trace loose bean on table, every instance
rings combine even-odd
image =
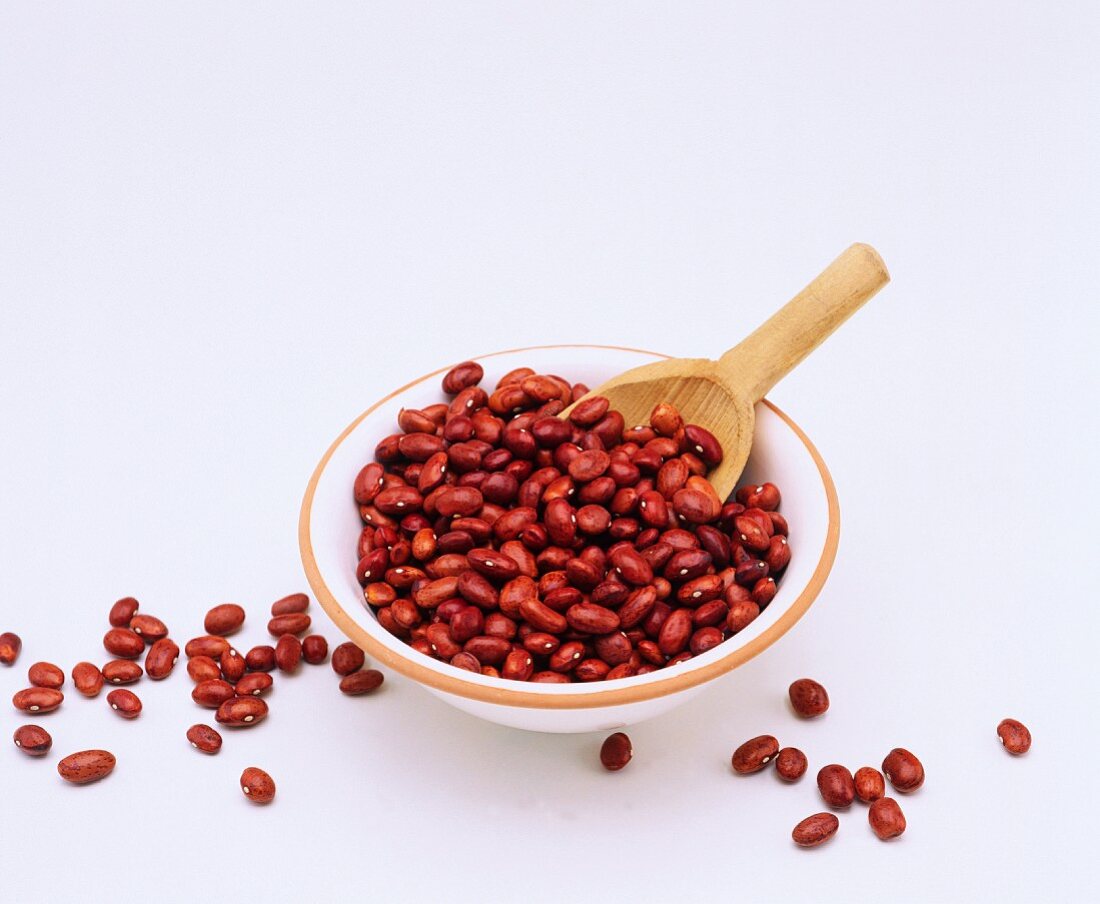
[[[924,782],[925,774],[923,766],[919,759],[909,751],[903,748],[894,748],[885,758],[882,765],[882,772],[895,789],[903,793],[909,793],[918,789]]]
[[[94,749],[82,751],[68,755],[58,763],[57,768],[59,775],[66,781],[76,784],[85,784],[100,780],[110,774],[116,766],[116,759],[114,755],[105,750]]]
[[[1001,721],[997,728],[997,734],[1005,750],[1011,754],[1018,756],[1027,753],[1032,743],[1031,733],[1025,725],[1017,720],[1008,718]]]

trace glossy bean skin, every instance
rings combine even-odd
[[[275,782],[268,773],[257,767],[248,767],[243,772],[240,779],[240,784],[242,792],[252,803],[261,805],[270,803],[274,799],[276,792]]]
[[[213,755],[220,751],[223,742],[220,733],[208,725],[202,724],[195,724],[188,729],[186,737],[191,746],[203,753]]]
[[[997,735],[1002,745],[1007,752],[1015,756],[1020,756],[1028,752],[1031,746],[1032,740],[1030,731],[1023,723],[1013,719],[1003,719],[997,727]]]
[[[625,733],[617,732],[607,737],[603,743],[600,752],[600,762],[607,771],[618,771],[622,769],[631,761],[633,753],[631,741]]]
[[[797,824],[792,832],[792,839],[799,847],[816,847],[830,840],[837,832],[839,828],[839,820],[833,813],[818,813],[806,818]]]
[[[924,767],[918,758],[909,751],[903,748],[893,748],[882,763],[882,771],[885,777],[897,791],[904,793],[910,793],[920,788],[924,782],[925,776]]]
[[[37,725],[23,725],[16,729],[13,738],[14,745],[29,757],[41,757],[46,755],[52,747],[52,737],[45,729]]]

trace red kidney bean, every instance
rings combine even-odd
[[[240,605],[228,603],[216,606],[209,610],[205,616],[204,627],[208,635],[214,635],[223,636],[235,632],[243,625],[245,618],[245,611]]]
[[[245,672],[247,667],[243,657],[233,648],[229,648],[223,653],[219,659],[219,666],[223,676],[228,682],[235,682],[241,678]]]
[[[104,682],[103,674],[97,666],[88,662],[80,662],[72,669],[72,677],[74,685],[79,693],[87,697],[94,697],[98,695]]]
[[[815,847],[829,840],[837,833],[839,826],[839,821],[835,814],[829,813],[818,813],[804,819],[797,824],[791,833],[794,843],[802,847]]]
[[[222,747],[222,736],[213,728],[204,724],[195,724],[188,729],[186,736],[191,746],[206,754],[216,754]]]
[[[1018,756],[1027,753],[1032,743],[1031,734],[1027,727],[1016,719],[1004,719],[997,725],[997,734],[1005,750],[1011,754]]]
[[[801,678],[792,683],[789,688],[789,696],[792,707],[797,714],[804,718],[813,718],[823,714],[829,709],[829,699],[826,689],[819,683],[809,678]]]
[[[142,710],[142,704],[137,695],[126,689],[117,689],[108,693],[106,699],[112,710],[118,713],[122,718],[130,720],[138,717]]]
[[[384,680],[383,674],[377,670],[367,669],[344,676],[339,683],[339,687],[342,693],[351,696],[356,696],[371,693],[381,686]]]
[[[215,709],[223,703],[232,699],[235,695],[234,686],[228,682],[220,679],[210,679],[199,682],[192,690],[192,698],[198,705]]]
[[[275,649],[270,645],[260,645],[252,648],[246,653],[244,658],[247,669],[253,671],[269,672],[276,668]]]
[[[40,687],[31,687],[18,692],[12,697],[13,706],[21,711],[31,713],[46,713],[54,711],[60,706],[64,699],[63,693],[56,689]]]
[[[838,764],[832,764],[824,767],[818,772],[817,781],[819,790],[824,801],[830,806],[836,808],[847,808],[853,802],[856,792],[853,776],[847,768]]]
[[[28,681],[32,686],[55,689],[60,689],[64,684],[65,677],[63,672],[58,666],[45,662],[39,662],[31,665],[28,671]]]
[[[274,799],[276,792],[275,782],[267,772],[257,767],[248,767],[242,773],[240,780],[240,785],[242,792],[252,803],[262,805],[270,803]]]
[[[749,774],[759,771],[775,758],[779,751],[779,743],[775,737],[768,735],[763,735],[751,739],[738,747],[734,752],[732,758],[732,766],[735,772],[742,774]]]
[[[893,748],[882,763],[882,771],[887,779],[898,792],[909,793],[915,791],[923,784],[925,776],[923,765],[917,757],[909,751],[903,748]]]
[[[304,612],[308,609],[310,602],[309,598],[306,594],[300,593],[295,593],[284,597],[274,602],[271,607],[271,614],[273,617],[287,614]]]
[[[109,622],[112,627],[129,627],[131,621],[139,609],[139,603],[134,597],[124,597],[116,602],[110,610],[108,618]]]
[[[275,648],[275,658],[277,667],[280,671],[289,673],[296,671],[302,658],[302,644],[294,634],[285,634],[278,638]],[[236,676],[238,681],[240,676]]]
[[[154,616],[143,614],[136,614],[132,618],[128,626],[135,633],[143,637],[146,642],[151,644],[168,636],[168,629],[162,621]]]
[[[349,642],[345,642],[336,647],[333,651],[331,659],[331,666],[338,675],[345,676],[361,669],[365,662],[365,654],[356,644]]]
[[[808,763],[805,754],[797,748],[790,747],[780,749],[775,759],[777,773],[786,781],[798,781],[807,769]]]
[[[583,633],[598,635],[606,634],[618,629],[620,625],[619,617],[614,611],[595,604],[582,602],[571,606],[566,612],[566,618],[569,625],[573,630]]]
[[[57,771],[64,780],[76,784],[84,784],[100,780],[112,772],[116,764],[116,757],[106,750],[85,750],[67,756],[58,762]]]
[[[323,663],[328,655],[328,642],[323,636],[314,634],[308,636],[302,640],[302,649],[303,659],[309,664],[314,665]]]
[[[901,835],[906,830],[906,821],[903,813],[897,802],[891,798],[882,797],[873,801],[868,811],[868,820],[872,830],[879,839],[885,841]]]
[[[189,658],[197,656],[207,656],[216,659],[229,647],[229,642],[222,637],[207,635],[190,640],[185,646],[185,655]]]
[[[135,662],[127,660],[114,660],[105,664],[102,668],[101,673],[105,682],[114,685],[130,684],[139,680],[144,674],[142,667]]]
[[[605,738],[600,751],[600,762],[607,771],[618,771],[624,768],[632,758],[632,745],[628,736],[621,732],[617,732]]]
[[[45,756],[50,750],[52,746],[52,738],[46,730],[36,725],[23,725],[16,729],[13,738],[15,746],[28,756],[35,757]]]
[[[236,684],[234,690],[237,696],[258,696],[273,686],[273,680],[270,674],[261,672],[246,674]]]
[[[145,665],[145,672],[151,679],[158,680],[165,678],[170,674],[178,661],[180,651],[178,645],[169,638],[161,638],[151,646],[147,655]]]
[[[105,649],[114,656],[125,658],[135,658],[141,655],[145,650],[145,644],[142,638],[128,628],[111,628],[104,637],[103,642]]]
[[[232,727],[247,727],[257,724],[265,718],[268,713],[267,704],[259,697],[248,696],[246,697],[235,697],[224,702],[218,707],[215,716],[216,722]]]
[[[449,395],[455,395],[468,388],[477,386],[484,377],[484,371],[481,365],[473,361],[467,361],[455,366],[445,374],[442,380],[442,390]]]
[[[663,622],[657,639],[658,647],[665,656],[674,656],[684,651],[688,644],[693,631],[692,616],[692,610],[687,608],[680,608],[673,611]]]
[[[861,767],[854,773],[854,784],[856,796],[865,803],[871,803],[885,796],[885,782],[881,773],[872,767]]]

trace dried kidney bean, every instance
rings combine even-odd
[[[243,608],[236,604],[227,603],[216,606],[209,610],[205,616],[204,627],[208,635],[215,635],[222,636],[235,632],[243,625],[245,618],[245,612]]]
[[[45,662],[39,662],[31,665],[28,671],[28,680],[32,686],[48,688],[56,690],[61,688],[64,684],[64,673],[58,666]]]
[[[864,803],[871,803],[885,796],[885,782],[882,774],[872,767],[861,767],[854,773],[854,784],[856,796]]]
[[[908,793],[916,790],[923,784],[925,776],[923,765],[917,757],[909,751],[903,748],[893,748],[882,763],[882,772],[895,789],[903,793]]]
[[[779,753],[779,743],[775,737],[766,735],[753,738],[739,746],[732,755],[732,766],[735,772],[742,774],[748,774],[756,772],[764,768]]]
[[[1030,732],[1026,726],[1017,720],[1008,718],[1001,721],[997,727],[997,734],[1005,750],[1011,754],[1018,756],[1027,753],[1030,748],[1032,740]]]
[[[126,689],[117,689],[109,692],[106,699],[112,710],[116,711],[123,719],[136,719],[142,711],[142,704],[137,695]]]
[[[381,686],[384,681],[383,673],[373,669],[366,669],[348,675],[342,678],[339,684],[339,688],[344,694],[354,696],[371,693]]]
[[[9,666],[14,664],[21,650],[22,642],[19,636],[11,632],[6,632],[0,635],[0,663]]]
[[[399,432],[382,440],[352,488],[365,525],[356,541],[359,582],[380,623],[420,652],[464,669],[516,680],[592,681],[622,678],[679,663],[710,650],[745,627],[769,604],[790,557],[786,523],[776,511],[780,494],[772,484],[754,484],[737,491],[747,502],[722,503],[704,474],[722,460],[721,444],[704,426],[688,424],[671,404],[656,405],[648,424],[629,429],[605,398],[585,396],[564,419],[557,417],[575,398],[575,388],[560,378],[519,367],[489,394],[478,385],[485,374],[476,362],[464,362],[443,377],[451,402],[398,413]],[[308,628],[307,599],[301,594],[273,607],[273,632],[299,634]],[[333,653],[333,668],[344,675],[356,675],[363,662],[345,664],[339,647]]]
[[[276,787],[274,781],[268,773],[257,767],[248,767],[243,772],[240,779],[240,787],[247,798],[252,802],[258,804],[266,804],[273,800],[276,793]]]
[[[833,813],[818,813],[804,819],[797,824],[792,832],[792,839],[798,845],[804,847],[814,847],[827,841],[835,835],[839,827],[839,820]]]
[[[906,830],[906,821],[903,813],[897,802],[891,798],[882,797],[873,802],[868,811],[868,819],[871,829],[879,839],[885,841],[901,835]]]
[[[193,747],[206,754],[216,754],[222,747],[222,736],[213,728],[202,723],[191,726],[185,735]]]
[[[803,678],[792,683],[789,688],[789,697],[793,708],[798,715],[804,718],[810,718],[822,715],[829,709],[829,698],[825,688],[813,679]]]
[[[619,771],[629,763],[632,757],[632,745],[628,736],[622,732],[616,732],[604,740],[600,752],[600,762],[609,771]]]
[[[836,808],[846,808],[852,804],[856,794],[856,789],[852,773],[845,767],[838,764],[833,764],[823,767],[819,772],[817,778],[818,787],[822,797],[829,806]]]
[[[24,725],[16,729],[13,738],[15,746],[28,756],[35,757],[45,756],[52,746],[52,738],[46,730],[36,725]]]
[[[74,685],[79,693],[87,697],[94,697],[98,695],[104,682],[104,676],[98,667],[88,662],[80,662],[72,669],[72,677]]]
[[[787,747],[779,750],[775,760],[777,773],[786,781],[796,781],[804,774],[807,769],[808,764],[806,756],[799,748]]]

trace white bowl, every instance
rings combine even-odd
[[[309,481],[300,516],[299,541],[305,572],[318,601],[341,630],[378,662],[414,680],[441,699],[470,714],[503,725],[544,732],[578,732],[615,729],[667,712],[700,692],[704,685],[762,652],[793,626],[816,598],[832,566],[839,539],[839,510],[834,485],[821,457],[806,436],[785,414],[766,401],[757,405],[754,446],[741,482],[772,480],[782,489],[782,511],[790,525],[793,555],[772,602],[750,626],[713,649],[674,667],[618,681],[568,685],[523,683],[478,675],[426,657],[383,629],[365,603],[355,574],[357,541],[362,525],[352,494],[353,481],[381,438],[396,431],[397,412],[404,407],[420,408],[445,399],[439,386],[443,368],[392,392],[353,421],[327,450]],[[556,373],[594,387],[615,374],[665,356],[645,351],[612,347],[575,345],[528,348],[481,356],[487,387],[514,367],[529,366],[542,373]]]

